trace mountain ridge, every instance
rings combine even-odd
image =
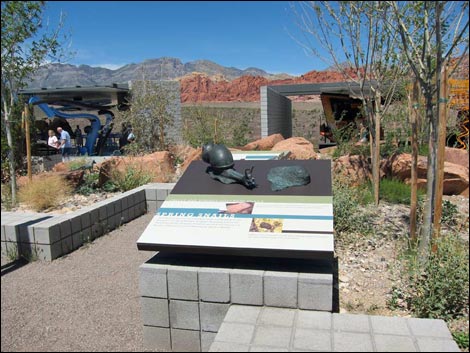
[[[228,81],[231,81],[243,76],[260,76],[272,80],[293,77],[287,74],[272,74],[255,67],[250,67],[246,69],[239,69],[235,67],[226,67],[209,60],[203,59],[183,63],[180,59],[171,57],[160,57],[162,58],[150,59],[145,60],[140,63],[130,63],[114,70],[102,67],[94,67],[87,65],[78,65],[54,63],[45,65],[40,67],[34,76],[28,83],[27,87],[31,89],[38,88],[47,88],[81,86],[107,85],[115,83],[126,83],[130,81],[144,78],[150,80],[177,80],[193,73],[202,73],[208,75],[209,77],[218,76]]]

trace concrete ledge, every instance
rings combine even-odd
[[[37,213],[1,212],[1,250],[3,255],[15,259],[22,257],[32,260],[39,260],[52,261],[79,248],[84,244],[104,235],[126,223],[148,212],[156,212],[172,189],[175,184],[151,183],[131,190],[68,214],[56,215]]]
[[[418,352],[422,351],[437,352],[460,352],[458,346],[453,339],[444,321],[439,320],[345,314],[341,314],[294,309],[262,307],[256,310],[249,306],[232,305],[229,310],[219,330],[209,351],[213,352],[222,351],[350,351],[371,351],[378,352],[397,351]]]

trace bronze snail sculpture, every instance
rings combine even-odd
[[[246,169],[244,175],[233,169],[234,163],[233,156],[229,149],[225,145],[209,143],[202,147],[202,160],[210,164],[206,171],[212,178],[220,181],[226,184],[239,183],[250,189],[257,187],[255,180],[252,175],[254,166],[250,169]]]

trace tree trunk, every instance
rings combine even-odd
[[[423,226],[421,232],[421,237],[419,245],[419,256],[421,261],[426,261],[428,257],[430,243],[432,238],[435,204],[434,205],[435,199],[436,189],[435,191],[436,171],[437,145],[437,117],[433,114],[432,99],[432,95],[426,93],[426,120],[429,121],[429,150],[427,164],[427,190],[426,201],[423,218]]]
[[[380,109],[381,99],[380,95],[376,94],[374,105],[375,104],[374,118],[375,120],[375,132],[373,161],[372,165],[373,171],[374,195],[374,200],[376,207],[379,203],[380,181],[380,122],[381,118]]]
[[[7,112],[5,112],[6,117],[5,118],[5,127],[7,139],[8,144],[9,148],[8,160],[10,172],[10,180],[11,192],[12,204],[13,206],[17,204],[17,195],[16,191],[17,187],[16,179],[15,156],[15,148],[13,142],[11,131],[10,122],[8,118]]]
[[[410,213],[410,237],[413,243],[416,243],[417,237],[417,222],[416,218],[417,214],[417,172],[418,150],[418,120],[417,118],[419,95],[418,83],[416,79],[413,85],[413,90],[412,95],[410,101],[410,107],[409,107],[411,126],[412,130],[411,135],[412,158],[411,169],[411,180]]]

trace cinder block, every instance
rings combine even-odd
[[[37,252],[38,260],[51,261],[61,256],[62,256],[62,246],[61,241],[59,241],[53,244],[36,244]]]
[[[145,202],[145,190],[139,190],[134,194],[134,198],[137,205],[138,204],[144,202]]]
[[[107,219],[107,205],[105,204],[101,204],[98,209],[99,211],[99,221],[101,222]]]
[[[156,204],[157,206],[157,211],[160,209],[164,202],[165,201],[157,200]]]
[[[333,303],[333,295],[332,274],[317,274],[299,273],[298,292],[298,307],[301,309],[328,311],[332,311]]]
[[[5,233],[5,240],[9,242],[18,242],[19,238],[18,234],[18,230],[16,226],[10,225],[4,225]]]
[[[60,230],[60,235],[61,239],[64,239],[70,236],[71,236],[72,233],[70,220],[67,218],[62,218],[59,224]]]
[[[112,216],[115,227],[116,228],[118,228],[122,226],[121,219],[121,214],[119,213]]]
[[[230,302],[230,276],[228,270],[207,268],[201,268],[198,273],[199,279],[199,296],[202,301],[213,302],[226,303]]]
[[[97,224],[99,221],[99,209],[95,208],[91,208],[89,213],[90,217],[90,226]]]
[[[253,270],[242,270],[236,269],[231,271],[230,276],[231,298],[232,303],[238,304],[263,305],[263,271]]]
[[[333,332],[333,351],[342,352],[352,351],[357,352],[369,352],[373,351],[372,339],[370,334],[362,333],[338,332]]]
[[[145,349],[160,351],[171,351],[171,345],[170,330],[169,328],[165,328],[148,326],[144,326],[143,335],[143,340]]]
[[[172,328],[186,329],[191,330],[200,330],[199,303],[195,302],[175,300],[170,300],[170,323]]]
[[[91,228],[84,228],[86,229],[81,229],[83,230],[79,233],[80,235],[80,237],[83,245],[84,244],[90,242],[93,240],[92,237]]]
[[[200,332],[198,331],[187,330],[175,329],[171,329],[172,347],[172,351],[177,352],[201,352],[201,347]]]
[[[71,230],[72,234],[80,232],[82,228],[81,220],[81,216],[75,216],[70,219],[71,226]]]
[[[128,202],[128,198],[127,196],[123,196],[121,199],[121,208],[123,211],[127,209],[129,207]]]
[[[208,352],[217,334],[218,333],[212,332],[206,332],[202,331],[201,334],[201,351],[204,352]]]
[[[113,213],[114,215],[119,214],[122,210],[122,203],[120,199],[114,199],[113,203],[114,207],[114,211]]]
[[[72,235],[69,236],[61,240],[62,251],[62,255],[68,254],[74,250],[73,248],[73,244]]]
[[[73,250],[75,250],[82,246],[83,244],[82,235],[81,237],[81,232],[76,233],[72,234],[72,242]]]
[[[152,188],[146,188],[145,191],[145,198],[147,202],[150,201],[156,201],[157,199],[157,190]]]
[[[165,327],[169,327],[169,305],[167,299],[161,299],[153,298],[141,297],[141,309],[143,321],[144,325],[152,326]]]
[[[89,212],[85,212],[80,215],[81,221],[82,229],[89,228],[91,225],[90,217],[90,213]]]
[[[140,294],[141,296],[161,298],[168,298],[167,281],[167,268],[163,266],[156,266],[143,263],[139,268],[139,282]]]
[[[333,313],[333,330],[336,331],[359,332],[364,332],[362,333],[370,332],[371,328],[369,322],[369,318],[367,315],[357,314],[341,314]]]
[[[111,217],[115,214],[114,208],[114,202],[109,200],[107,200],[106,209],[107,218],[109,219]]]
[[[332,347],[331,336],[330,332],[326,331],[306,329],[297,329],[294,336],[293,347],[295,349],[310,351],[314,351],[327,352],[332,351]]]
[[[298,277],[297,273],[278,272],[272,271],[266,271],[264,275],[264,305],[269,306],[288,308],[297,308],[297,297]]]
[[[101,223],[96,223],[91,226],[91,240],[97,239],[97,238],[102,236],[103,234],[103,228]]]
[[[230,304],[210,303],[200,302],[200,323],[202,331],[217,332],[219,329],[225,317],[230,306]]]
[[[40,244],[53,244],[59,241],[60,239],[60,229],[59,224],[48,224],[50,225],[34,226],[33,225],[34,231],[34,233],[35,241]]]
[[[197,277],[198,272],[198,268],[183,267],[177,266],[173,266],[168,269],[167,277],[168,275],[168,294],[170,299],[199,300],[198,291],[198,281]]]
[[[4,226],[2,223],[1,228],[1,241],[5,242],[6,240],[5,224]]]
[[[124,209],[121,213],[121,224],[123,224],[128,223],[130,219],[129,218],[129,213],[128,209]]]
[[[157,190],[157,200],[162,201],[164,201],[167,197],[169,193],[169,190],[167,189],[160,188],[158,189]]]

